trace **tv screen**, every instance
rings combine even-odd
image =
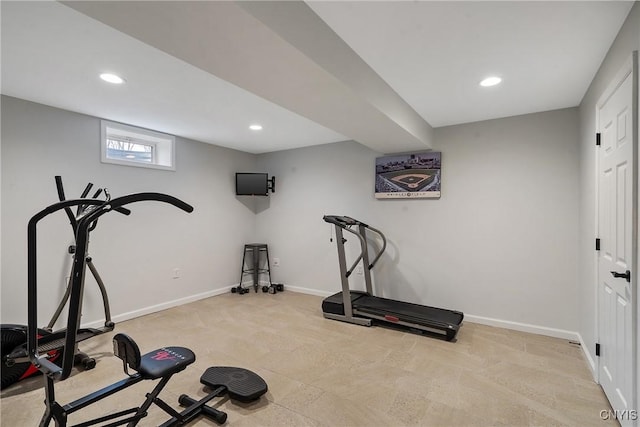
[[[390,198],[439,198],[441,189],[441,152],[423,152],[421,153],[395,155],[376,158],[375,197],[379,199]]]
[[[236,195],[266,196],[268,195],[268,173],[236,173]]]

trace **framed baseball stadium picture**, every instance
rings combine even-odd
[[[441,193],[441,152],[430,151],[417,153],[392,155],[376,158],[375,197],[379,199],[412,198],[439,198]]]

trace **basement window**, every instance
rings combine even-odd
[[[169,170],[175,170],[175,136],[127,125],[103,120],[101,124],[101,162],[106,163]]]

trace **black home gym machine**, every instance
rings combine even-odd
[[[109,300],[104,283],[95,266],[92,257],[87,254],[86,261],[88,267],[98,287],[102,297],[105,316],[104,331],[110,331],[114,329],[114,324],[111,319]],[[75,216],[71,208],[63,208],[68,218],[75,238],[78,226],[78,221],[85,215],[95,208],[95,205],[81,205],[77,207]],[[70,275],[65,293],[56,311],[45,329],[51,331],[53,328],[68,301],[71,287],[71,277]],[[64,202],[66,198],[61,176],[56,176],[55,179],[59,201]],[[104,192],[107,201],[111,199],[110,195],[107,189],[99,188],[91,198],[96,199]],[[94,185],[90,181],[81,194],[80,199],[85,198]],[[128,216],[131,212],[125,208],[120,208],[115,211]],[[76,248],[74,244],[68,247],[68,253],[73,255]],[[97,225],[97,219],[89,226],[89,232],[95,229]]]
[[[135,341],[127,335],[117,334],[113,339],[115,355],[123,361],[126,378],[67,404],[60,404],[55,397],[55,383],[69,378],[74,364],[74,352],[63,349],[75,348],[78,337],[82,308],[82,301],[87,264],[89,235],[100,216],[113,211],[123,211],[125,205],[146,201],[156,201],[170,204],[188,213],[194,209],[184,202],[171,196],[159,193],[138,193],[104,201],[93,199],[65,200],[47,207],[32,217],[28,224],[28,309],[27,352],[30,361],[43,373],[46,409],[39,425],[45,427],[53,421],[57,427],[66,427],[70,415],[144,380],[160,380],[141,405],[80,423],[77,427],[99,425],[112,427],[122,425],[134,426],[148,414],[148,410],[153,403],[169,414],[170,418],[162,424],[163,427],[184,425],[202,414],[220,424],[226,422],[226,414],[206,404],[214,398],[228,393],[231,398],[246,402],[256,400],[267,391],[267,385],[257,374],[241,368],[223,367],[210,367],[199,380],[212,390],[208,395],[197,401],[185,395],[179,396],[178,403],[188,407],[179,413],[160,398],[159,394],[174,374],[183,370],[195,361],[195,354],[189,349],[182,347],[166,346],[142,355]],[[42,354],[38,344],[37,309],[37,224],[46,217],[60,210],[77,206],[90,206],[77,222],[75,250],[73,256],[67,323],[63,341],[62,356],[55,361],[49,358],[49,353]],[[129,368],[136,372],[130,374]]]
[[[3,389],[21,380],[40,372],[30,361],[27,354],[27,325],[2,324],[0,328],[0,334],[2,345],[2,363],[1,388]],[[87,254],[86,262],[101,293],[105,317],[104,325],[99,328],[82,328],[78,330],[74,363],[79,364],[85,369],[92,369],[95,365],[95,359],[78,350],[77,343],[113,330],[114,324],[111,319],[109,300],[104,283],[93,263],[92,258]],[[68,301],[71,288],[71,274],[64,295],[47,326],[38,330],[38,348],[40,353],[47,353],[50,360],[54,360],[60,357],[64,344],[65,330],[53,331],[54,326]],[[79,204],[74,213],[70,206],[63,208],[68,218],[75,238],[79,220],[94,209],[96,205]],[[102,203],[107,202],[111,199],[107,190],[99,188],[91,198]],[[55,180],[58,197],[61,202],[66,200],[63,183],[61,176],[56,176]],[[88,183],[81,195],[80,199],[86,198],[93,187],[93,183]],[[131,212],[125,208],[118,208],[118,212],[128,216]],[[68,254],[75,254],[75,244],[68,247]],[[97,219],[89,226],[89,231],[93,230],[97,225]],[[104,194],[105,200],[98,199]]]
[[[324,221],[335,226],[338,255],[342,287],[342,291],[323,299],[322,308],[325,318],[347,322],[365,326],[370,326],[375,322],[417,331],[437,334],[443,337],[448,341],[454,339],[462,323],[464,316],[462,312],[426,306],[374,296],[372,286],[371,271],[378,261],[386,248],[386,238],[382,232],[362,222],[347,216],[328,215],[323,217]],[[343,230],[355,235],[358,239],[360,244],[360,253],[351,268],[347,270],[345,251],[345,244],[346,240],[343,236]],[[366,292],[350,290],[349,277],[362,260],[366,288]],[[367,231],[374,233],[382,240],[382,245],[370,263],[367,239]]]

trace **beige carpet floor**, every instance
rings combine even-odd
[[[176,345],[190,347],[197,355],[196,362],[174,377],[160,397],[177,408],[177,396],[184,393],[199,399],[207,393],[199,381],[200,376],[208,366],[238,366],[257,372],[268,383],[269,391],[255,403],[243,404],[227,399],[215,399],[211,405],[228,413],[227,426],[591,426],[616,425],[615,421],[601,421],[600,411],[610,409],[602,390],[593,380],[579,345],[564,340],[468,323],[463,324],[455,343],[379,327],[365,327],[324,319],[320,307],[323,298],[286,291],[275,295],[251,292],[245,295],[225,294],[117,324],[116,331],[128,334],[136,340],[143,353],[163,346]],[[67,403],[124,377],[121,361],[113,356],[111,340],[114,332],[83,342],[80,349],[97,358],[96,369],[76,373],[56,386],[58,402]],[[42,379],[37,377],[21,382],[2,391],[0,420],[3,427],[37,426],[44,410]],[[144,381],[132,387],[71,416],[70,424],[139,404],[156,383]],[[141,421],[142,426],[156,426],[168,417],[158,407],[152,407],[148,417]],[[189,425],[206,426],[217,424],[201,418]]]

